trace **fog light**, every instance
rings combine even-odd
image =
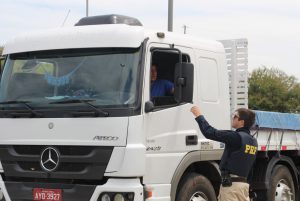
[[[123,195],[118,193],[118,195],[117,193],[114,197],[114,201],[125,201],[124,196]]]
[[[101,201],[111,201],[110,196],[107,194],[103,194],[101,198]]]

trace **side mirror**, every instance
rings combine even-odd
[[[174,94],[175,100],[179,103],[185,102],[186,103],[192,103],[193,101],[193,95],[194,75],[194,68],[193,64],[189,63],[177,63],[175,66],[175,79],[174,77],[175,83],[175,87]]]
[[[151,101],[147,101],[145,104],[145,112],[148,113],[153,111],[154,107],[154,103]]]

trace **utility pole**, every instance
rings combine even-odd
[[[89,0],[86,0],[86,17],[88,17],[89,5]]]
[[[183,25],[184,30],[184,34],[188,33],[187,32],[187,28],[190,28],[186,25]]]
[[[173,32],[173,0],[168,0],[169,4],[168,2],[168,31]]]

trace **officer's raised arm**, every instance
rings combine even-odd
[[[209,124],[206,120],[201,111],[200,107],[196,106],[191,107],[191,111],[194,115],[196,117],[195,119],[198,124],[201,131],[204,136],[208,139],[209,139],[225,143],[232,144],[232,146],[238,146],[240,143],[240,137],[230,130],[220,130],[216,129]]]

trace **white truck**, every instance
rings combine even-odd
[[[208,121],[218,129],[231,129],[231,111],[238,107],[247,107],[247,40],[211,41],[168,32],[146,31],[138,20],[120,15],[85,17],[73,27],[61,28],[19,36],[6,43],[3,54],[7,57],[2,75],[0,94],[0,125],[1,129],[0,142],[0,200],[11,201],[39,200],[44,201],[179,201],[215,201],[220,184],[220,175],[218,164],[224,148],[224,144],[205,139],[201,133],[190,111],[192,104],[200,105]],[[259,150],[251,185],[261,201],[299,201],[300,135],[300,116],[295,114],[283,114],[257,111],[259,129],[255,128],[253,132],[259,143]],[[175,85],[174,96],[150,97],[151,77],[150,68],[153,63],[157,64],[159,79],[171,80]]]

